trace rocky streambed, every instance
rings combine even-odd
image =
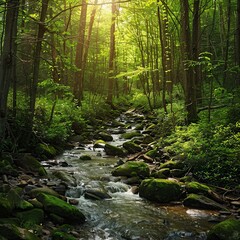
[[[93,137],[88,141],[80,141],[82,137],[76,134],[71,140],[72,148],[56,158],[32,165],[33,160],[31,156],[24,156],[25,161],[21,161],[21,167],[26,170],[16,177],[9,177],[3,176],[0,203],[1,216],[0,229],[0,239],[100,239],[140,239],[145,240],[206,239],[218,239],[231,240],[240,239],[239,224],[239,201],[228,194],[228,198],[221,193],[221,189],[217,189],[200,183],[193,179],[190,171],[182,160],[175,158],[158,146],[157,141],[156,126],[153,119],[149,120],[133,111],[129,111],[118,119],[104,125],[101,130],[90,129]],[[7,233],[13,232],[13,227],[20,234],[12,236]],[[7,200],[11,200],[12,204],[7,204]],[[36,176],[32,172],[39,172]],[[14,186],[13,191],[10,186]]]

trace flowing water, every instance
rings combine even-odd
[[[141,198],[136,194],[132,194],[131,187],[123,182],[118,178],[112,176],[111,173],[119,158],[110,158],[105,155],[102,149],[93,150],[93,146],[90,144],[81,149],[74,149],[70,151],[66,151],[60,158],[68,163],[69,167],[62,169],[72,172],[77,181],[77,186],[69,189],[66,194],[68,198],[76,198],[79,202],[78,207],[85,215],[87,219],[86,223],[81,228],[81,235],[83,240],[101,240],[105,239],[114,240],[128,239],[135,240],[167,240],[190,239],[206,239],[206,232],[210,229],[212,225],[209,221],[216,213],[209,211],[203,211],[185,208],[181,205],[162,205],[150,202]],[[113,198],[101,200],[95,200],[85,199],[83,194],[86,189],[104,189]],[[79,156],[83,154],[88,154],[92,156],[92,160],[87,161],[79,160]],[[118,135],[114,135],[114,145],[121,144],[121,140]]]

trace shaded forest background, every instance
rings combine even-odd
[[[139,109],[146,114],[152,114],[157,122],[156,133],[160,147],[186,160],[199,179],[223,186],[239,186],[240,156],[240,5],[240,0],[181,0],[177,1],[163,0],[128,1],[76,0],[7,0],[0,2],[0,42],[0,150],[2,155],[7,152],[16,153],[30,151],[39,141],[56,145],[62,145],[72,133],[72,126],[77,124],[83,130],[89,125],[99,124],[106,119],[131,107]]]

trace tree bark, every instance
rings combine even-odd
[[[112,17],[111,21],[110,38],[110,46],[109,65],[109,70],[108,85],[108,89],[107,104],[108,102],[111,106],[112,104],[113,97],[113,93],[115,78],[114,79],[115,72],[115,60],[116,56],[115,41],[115,34],[116,22],[115,24],[116,19],[117,9],[116,5],[115,0],[112,0]]]
[[[74,96],[78,101],[80,105],[82,99],[83,99],[83,80],[82,76],[83,72],[83,61],[84,53],[85,33],[86,24],[87,10],[87,4],[86,0],[83,0],[82,3],[81,13],[80,17],[79,30],[78,40],[76,50],[75,66],[79,69],[75,72],[74,81]]]
[[[186,79],[185,82],[185,104],[187,112],[187,123],[197,122],[197,115],[196,94],[196,88],[194,79],[193,74],[193,69],[190,67],[188,62],[192,60],[192,49],[191,36],[189,20],[189,4],[188,0],[180,0],[181,4],[181,24],[182,40],[181,45],[182,43],[182,50],[183,56],[182,56],[185,66]]]
[[[45,25],[45,21],[47,14],[48,4],[49,0],[42,0],[42,4],[40,18],[38,25],[38,30],[37,34],[35,51],[34,55],[33,70],[33,75],[31,88],[30,99],[30,115],[31,113],[30,120],[30,128],[32,129],[33,120],[34,116],[36,100],[37,90],[37,86],[39,79],[40,58],[41,54],[43,38],[46,30]]]
[[[2,52],[0,60],[0,143],[4,139],[5,135],[7,118],[7,102],[10,85],[13,80],[13,77],[15,77],[16,59],[15,61],[16,55],[16,51],[17,23],[18,14],[19,6],[19,0],[8,0],[6,4],[7,9],[6,11],[6,15],[4,31],[5,34],[4,37]]]

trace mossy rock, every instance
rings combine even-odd
[[[47,174],[46,170],[44,168],[37,159],[30,155],[28,155],[26,154],[18,163],[22,168],[28,171],[36,172],[37,173],[41,176],[46,176]]]
[[[155,139],[151,136],[147,134],[148,135],[144,135],[143,139],[143,143],[145,144],[149,144],[153,142],[154,140]]]
[[[127,132],[122,134],[121,137],[121,138],[126,139],[131,139],[135,137],[139,137],[143,135],[139,132],[137,131],[133,131],[131,132]]]
[[[111,199],[111,197],[106,191],[95,189],[86,189],[84,195],[85,198],[87,199],[98,200],[107,199]]]
[[[14,206],[9,202],[8,198],[4,197],[0,197],[0,211],[1,217],[7,217],[11,216]]]
[[[104,141],[108,142],[109,141],[113,141],[113,137],[109,134],[105,132],[99,132],[98,134],[99,138],[103,140]]]
[[[12,189],[8,192],[7,197],[9,201],[14,208],[18,210],[28,210],[33,208],[33,205],[27,201],[23,199],[22,199],[21,195],[22,189],[20,188],[16,188]]]
[[[180,161],[176,161],[170,160],[166,162],[161,164],[160,167],[160,169],[164,168],[175,169],[182,169],[184,168],[184,164]]]
[[[29,193],[29,194],[32,198],[36,198],[38,195],[43,193],[51,195],[56,197],[60,197],[60,196],[57,192],[52,189],[48,187],[39,187],[41,188],[36,188],[31,190]]]
[[[50,157],[50,159],[56,156],[57,154],[57,150],[52,146],[48,144],[39,143],[37,147],[36,146],[35,152],[39,157],[43,157],[49,159]]]
[[[199,183],[200,182],[193,181],[186,184],[186,189],[188,193],[203,194],[207,196],[209,191],[211,191],[210,187],[207,186],[207,185]]]
[[[144,124],[142,123],[140,123],[135,126],[135,130],[143,130],[144,128]]]
[[[101,140],[96,140],[94,143],[93,148],[104,148],[104,147],[106,143],[106,142],[100,139]]]
[[[51,214],[50,212],[49,217],[52,221],[53,222],[57,224],[62,224],[66,221],[65,220],[64,218],[52,213]]]
[[[152,158],[155,158],[156,157],[158,152],[157,148],[150,150],[145,154],[148,156]]]
[[[42,193],[37,196],[38,201],[39,201],[43,204],[44,208],[44,210],[50,213],[52,213],[64,218],[68,221],[73,222],[83,223],[85,221],[85,217],[81,211],[79,209],[56,197],[51,195],[45,194]]]
[[[209,232],[207,236],[207,240],[239,240],[240,238],[240,220],[232,219],[228,219],[224,221],[215,225]]]
[[[132,154],[140,152],[142,149],[139,145],[131,141],[128,141],[123,143],[123,147],[127,150],[128,153]]]
[[[18,227],[12,224],[1,224],[0,227],[0,235],[5,238],[9,240],[40,240],[40,238],[39,238],[34,234],[25,229]]]
[[[165,169],[161,169],[152,173],[151,176],[152,177],[161,179],[165,179],[169,176],[170,172],[170,169],[168,168],[163,168]]]
[[[112,175],[115,176],[121,176],[132,177],[137,176],[141,178],[145,178],[149,176],[150,172],[150,170],[147,164],[143,162],[131,161],[129,161],[117,167],[112,171]]]
[[[24,227],[30,227],[36,224],[37,225],[43,223],[44,219],[44,213],[42,209],[33,209],[26,211],[18,212],[15,214],[17,218],[19,218],[21,222]]]
[[[185,206],[191,208],[201,209],[212,210],[225,210],[225,207],[218,203],[206,197],[206,196],[194,194],[190,194],[187,198],[184,199],[183,204]]]
[[[83,161],[87,160],[85,161],[89,160],[92,160],[91,156],[86,154],[85,154],[81,156],[80,155],[80,160],[85,160]]]
[[[70,185],[74,186],[76,185],[76,181],[74,177],[69,173],[65,171],[57,170],[55,171],[54,172],[53,170],[52,175],[58,179],[63,181],[64,182],[68,183]]]
[[[105,151],[107,155],[116,156],[122,156],[126,155],[123,149],[109,144],[106,144],[104,148]]]
[[[180,185],[176,182],[171,180],[159,179],[146,179],[141,182],[141,183],[139,187],[139,196],[148,199],[148,200],[157,202],[162,203],[167,203],[173,201],[179,200],[182,193],[182,190]]]

